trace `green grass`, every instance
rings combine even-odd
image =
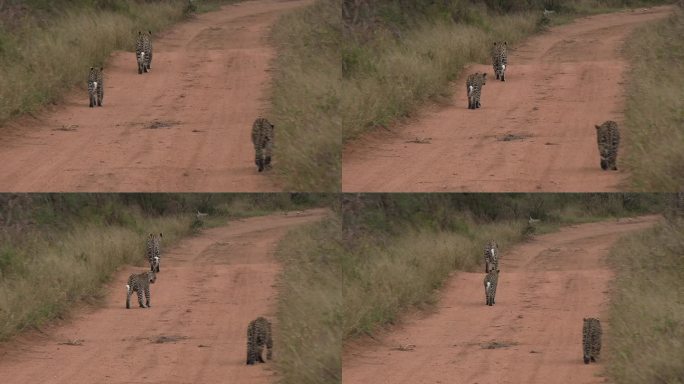
[[[331,216],[322,222],[309,225],[290,231],[280,243],[276,255],[285,268],[279,280],[280,293],[278,304],[278,320],[276,332],[277,369],[280,374],[282,384],[330,384],[341,383],[341,337],[342,283],[339,266],[339,256],[341,252],[339,239],[341,225],[339,217]]]
[[[654,383],[673,384],[684,384],[684,294],[684,259],[681,254],[684,247],[684,219],[680,218],[641,233],[621,238],[611,251],[609,259],[617,273],[610,310],[610,326],[606,340],[606,369],[611,381],[620,384]]]
[[[680,9],[673,16],[665,20],[651,23],[636,30],[628,41],[626,51],[632,66],[628,85],[625,128],[626,160],[627,168],[630,172],[632,188],[643,191],[679,191],[684,189],[684,42],[681,38],[684,33],[684,10]]]
[[[274,168],[285,184],[285,190],[331,192],[340,190],[341,170],[340,160],[341,144],[340,133],[341,121],[338,115],[337,106],[341,97],[339,47],[342,39],[339,20],[340,6],[335,0],[319,0],[312,6],[284,15],[273,28],[271,37],[279,53],[274,64],[275,70],[271,97],[273,118],[276,123],[276,146],[274,150],[278,165]]]
[[[541,11],[544,6],[557,11],[549,17],[548,25],[557,25],[569,22],[578,16],[621,9],[625,5],[653,5],[666,1],[620,1],[579,0],[565,2],[553,1],[540,2],[486,1],[487,6],[464,1],[438,2],[420,1],[414,2],[388,1],[386,6],[378,6],[374,18],[381,20],[352,34],[352,38],[346,40],[342,48],[343,74],[343,96],[340,102],[343,141],[349,140],[380,126],[388,126],[415,114],[421,106],[431,102],[443,103],[450,100],[453,90],[461,88],[452,84],[468,63],[490,64],[489,48],[493,40],[507,40],[513,47],[524,38],[544,30],[546,26]]]

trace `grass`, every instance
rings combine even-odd
[[[275,346],[278,355],[276,359],[277,369],[280,374],[282,384],[298,384],[341,383],[341,328],[342,288],[338,257],[341,252],[339,238],[341,226],[339,217],[332,215],[322,222],[309,225],[290,231],[280,243],[276,255],[285,268],[279,280],[280,292],[278,306]]]
[[[684,247],[684,219],[680,218],[657,226],[644,232],[621,238],[611,251],[609,259],[617,273],[610,310],[610,326],[605,343],[606,347],[607,372],[612,381],[619,384],[656,383],[679,384],[684,383],[684,301],[684,259],[681,254]]]
[[[223,225],[231,219],[264,215],[280,210],[308,208],[329,205],[331,197],[324,195],[258,194],[34,194],[15,195],[0,194],[0,306],[0,340],[5,340],[25,329],[39,326],[50,320],[68,315],[71,307],[77,302],[98,303],[103,294],[103,285],[122,264],[132,264],[148,269],[145,253],[146,234],[163,232],[162,251],[180,239],[200,232],[202,228]],[[196,219],[197,210],[209,214],[201,220]]]
[[[345,339],[364,334],[371,334],[381,325],[395,322],[404,310],[411,307],[422,307],[434,304],[437,297],[435,293],[454,270],[471,271],[481,271],[483,243],[491,239],[496,239],[502,252],[526,238],[523,234],[527,223],[520,222],[505,222],[480,225],[469,222],[460,232],[436,231],[410,231],[388,241],[375,244],[366,243],[347,253],[343,261],[345,320],[343,324],[343,334]]]
[[[105,65],[106,57],[114,50],[134,50],[135,30],[146,30],[159,31],[184,18],[183,8],[187,2],[180,0],[171,0],[151,3],[129,2],[113,2],[118,4],[117,9],[97,9],[91,6],[80,7],[64,5],[64,10],[42,16],[25,15],[24,21],[11,29],[0,28],[0,125],[15,116],[35,111],[43,105],[59,101],[66,91],[75,85],[84,87],[89,67]]]
[[[444,9],[432,1],[425,12],[401,12],[398,8],[414,6],[408,2],[387,2],[395,4],[381,9],[376,16],[386,28],[376,28],[373,32],[363,31],[347,40],[342,48],[343,74],[343,97],[340,102],[343,141],[355,138],[365,132],[381,126],[388,126],[414,115],[419,107],[431,102],[443,103],[449,101],[454,90],[462,88],[453,84],[468,63],[490,64],[489,49],[492,41],[505,40],[512,45],[533,34],[545,30],[547,26],[566,23],[581,15],[619,10],[626,5],[654,5],[664,1],[619,1],[579,0],[560,3],[555,1],[525,3],[508,1],[486,2],[491,9],[483,5],[457,1],[445,2]],[[542,6],[557,10],[546,21],[542,14]],[[519,11],[505,13],[506,8]]]
[[[49,320],[66,315],[73,304],[80,301],[96,302],[102,295],[101,287],[122,264],[134,264],[146,268],[145,251],[145,233],[151,231],[164,233],[164,248],[190,233],[188,216],[177,216],[157,218],[145,218],[136,214],[131,214],[132,226],[128,227],[93,224],[81,224],[66,232],[50,235],[55,239],[37,238],[19,246],[3,245],[0,251],[0,270],[3,277],[0,281],[0,340],[4,340],[26,328],[39,326]]]
[[[339,3],[333,0],[319,0],[314,5],[284,15],[273,28],[271,38],[278,50],[278,55],[274,63],[275,70],[271,97],[273,118],[277,126],[275,155],[279,166],[274,168],[285,184],[285,190],[330,192],[340,190],[341,171],[340,158],[341,145],[340,134],[341,121],[338,115],[337,105],[341,97],[340,78],[340,59],[338,49],[342,40],[339,19]]]
[[[636,30],[627,42],[626,53],[632,66],[629,76],[628,95],[626,109],[626,159],[627,167],[630,171],[632,188],[643,191],[680,191],[684,189],[684,43],[680,37],[684,32],[684,11],[680,8],[668,19],[648,24]]]
[[[557,231],[561,226],[662,211],[665,199],[662,195],[640,196],[620,194],[531,194],[525,195],[507,194],[464,194],[460,195],[438,194],[368,194],[359,196],[344,195],[353,202],[343,203],[344,223],[343,227],[344,249],[342,256],[342,269],[344,293],[344,320],[342,326],[343,339],[347,340],[365,334],[371,334],[383,325],[395,323],[406,309],[429,307],[436,302],[438,289],[442,286],[453,271],[483,272],[482,246],[487,240],[495,239],[503,255],[516,244],[535,235]],[[529,216],[540,219],[539,223],[528,225]]]

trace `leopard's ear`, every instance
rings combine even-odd
[[[141,31],[138,31],[138,34],[141,35],[142,34]]]
[[[162,237],[163,237],[162,233],[160,231],[159,236]]]
[[[100,71],[103,71],[103,67],[100,67]]]
[[[504,45],[507,45],[507,41],[504,41]]]
[[[595,127],[597,130],[601,128],[599,125],[595,125]]]
[[[487,77],[487,73],[483,73],[483,78],[486,78]]]
[[[91,70],[93,70],[95,68],[91,66],[90,69]]]
[[[148,32],[151,36],[152,34],[151,30],[148,30]]]
[[[493,45],[496,46],[497,44],[496,40],[494,43],[493,41]]]
[[[586,321],[588,319],[584,318],[583,317],[583,321]]]

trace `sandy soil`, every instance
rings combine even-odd
[[[35,118],[22,118],[3,128],[0,143],[0,190],[29,192],[34,191],[165,191],[272,191],[281,189],[270,177],[257,173],[250,133],[252,121],[268,108],[269,62],[276,52],[268,45],[267,31],[280,15],[294,8],[309,4],[312,0],[254,0],[223,7],[220,11],[200,15],[153,38],[154,54],[151,73],[138,75],[134,52],[115,52],[106,63],[104,107],[89,109],[87,91],[80,90],[70,95],[63,104]],[[88,72],[84,67],[84,82]]]
[[[279,214],[236,221],[224,227],[205,230],[201,235],[184,240],[173,248],[163,249],[161,271],[151,293],[151,309],[140,309],[136,304],[130,310],[125,309],[125,284],[130,273],[140,271],[143,267],[127,267],[117,273],[110,285],[104,306],[98,309],[82,311],[64,324],[44,329],[42,333],[32,332],[0,347],[0,382],[5,383],[256,383],[270,383],[276,381],[272,363],[246,367],[246,327],[251,320],[261,315],[274,319],[276,300],[275,279],[281,268],[272,257],[277,243],[287,231],[295,226],[321,219],[326,210],[311,210],[300,213]],[[80,340],[82,345],[64,345],[70,340]],[[279,347],[276,335],[274,354],[276,359]],[[159,343],[161,337],[168,337],[167,342]]]
[[[600,375],[603,363],[584,365],[582,358],[582,317],[600,316],[605,332],[609,327],[607,320],[607,295],[613,274],[604,261],[610,247],[620,235],[652,226],[658,219],[657,215],[640,218],[580,225],[566,228],[557,233],[539,236],[532,241],[507,250],[501,248],[500,277],[495,306],[485,306],[483,282],[484,273],[458,273],[448,281],[434,313],[409,315],[406,321],[375,340],[362,340],[346,346],[343,363],[343,384],[462,383],[472,384],[507,383],[601,383],[605,380]],[[499,348],[487,349],[493,343],[500,343]]]
[[[483,89],[481,110],[468,110],[464,83],[468,73],[487,71],[489,77],[494,76],[491,65],[474,65],[466,69],[462,77],[454,84],[455,96],[452,107],[431,107],[418,120],[395,128],[390,132],[374,132],[348,144],[343,155],[343,190],[348,192],[365,191],[409,192],[434,191],[467,191],[490,192],[517,191],[609,191],[618,189],[627,176],[623,169],[618,172],[605,172],[600,169],[594,125],[609,120],[623,121],[625,71],[629,63],[619,54],[625,39],[634,28],[643,23],[665,17],[671,12],[671,7],[658,7],[645,10],[600,15],[584,18],[529,39],[509,52],[509,65],[505,84],[490,77]],[[429,143],[412,143],[417,139]]]

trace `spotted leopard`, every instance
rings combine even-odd
[[[589,364],[590,361],[594,362],[599,358],[601,347],[601,343],[602,331],[599,319],[595,318],[583,318],[583,359],[585,364]]]
[[[151,30],[147,34],[143,34],[140,30],[136,40],[136,57],[138,68],[138,73],[141,74],[144,72],[147,73],[151,68],[152,57],[152,53]]]
[[[251,136],[255,151],[255,163],[258,169],[258,172],[262,172],[265,169],[271,169],[271,160],[274,137],[274,130],[275,126],[266,119],[262,117],[258,117],[253,123]]]
[[[150,308],[150,283],[155,283],[156,279],[156,275],[154,271],[149,271],[138,274],[130,274],[126,288],[127,292],[126,307],[128,310],[130,307],[130,297],[134,291],[137,293],[139,306],[142,308]],[[145,297],[145,303],[143,303],[143,293]]]
[[[104,92],[103,91],[103,67],[98,68],[90,67],[89,75],[87,81],[89,97],[89,105],[91,108],[95,106],[102,106]]]
[[[486,305],[491,306],[495,304],[495,297],[498,283],[499,271],[498,269],[496,270],[492,270],[488,272],[484,279],[484,287],[485,291]]]
[[[265,363],[262,356],[264,345],[267,349],[267,359],[272,360],[272,350],[273,346],[271,326],[270,321],[263,317],[259,317],[249,323],[247,330],[247,354],[246,365],[252,365],[256,363]]]
[[[507,50],[508,46],[506,41],[502,41],[500,42],[494,42],[492,50],[492,63],[497,80],[505,81],[505,73],[507,66]]]
[[[595,126],[597,134],[597,138],[598,148],[601,160],[600,161],[600,165],[603,170],[617,170],[616,160],[618,153],[620,138],[619,128],[616,122],[612,121],[607,121],[602,124]]]
[[[476,109],[481,107],[480,99],[482,90],[482,88],[486,83],[486,73],[481,73],[477,72],[474,74],[469,75],[466,82],[466,86],[468,101],[468,109]]]
[[[160,243],[163,236],[162,233],[157,234],[150,233],[147,239],[146,248],[146,253],[148,260],[150,264],[151,271],[158,272],[160,271],[160,258],[161,256]]]

